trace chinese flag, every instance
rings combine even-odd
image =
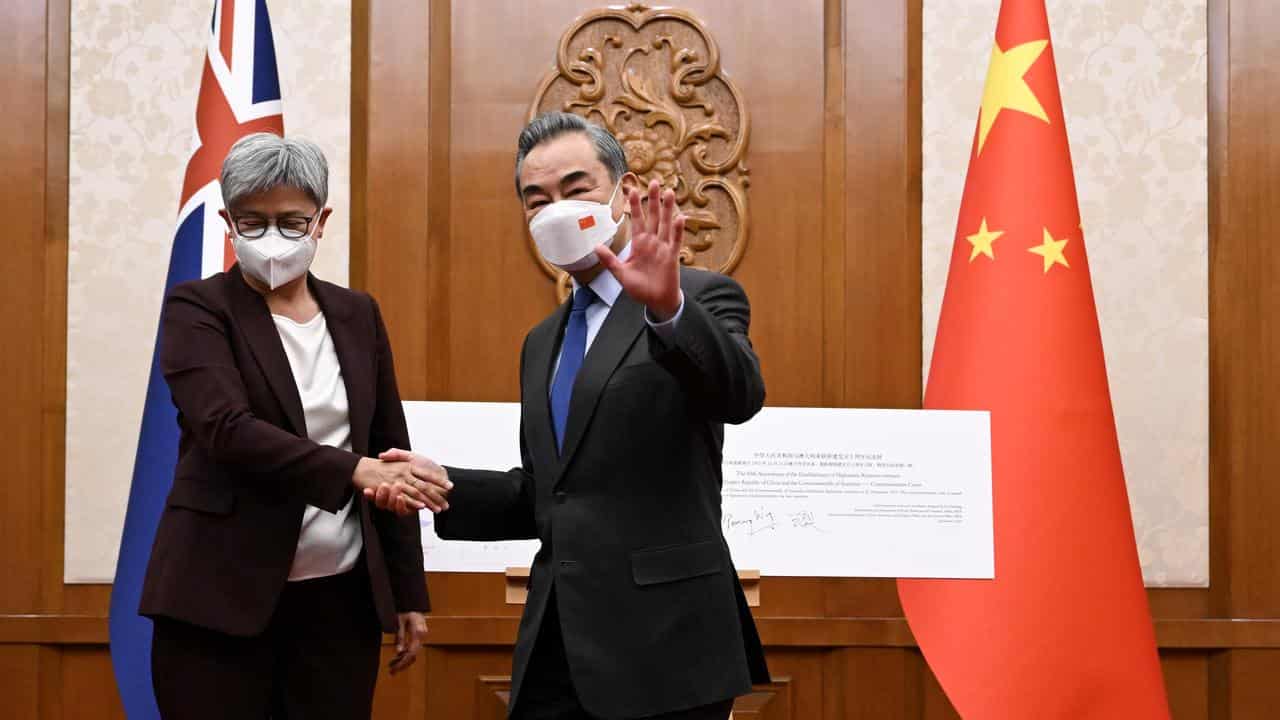
[[[1003,0],[971,155],[924,404],[931,409],[986,409],[991,411],[995,560],[994,581],[899,580],[899,594],[910,625],[927,661],[960,715],[967,720],[1050,718],[1129,720],[1170,717],[1143,586],[1115,428],[1044,0]]]

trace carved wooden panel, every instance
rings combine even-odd
[[[577,113],[613,132],[625,149],[630,169],[647,185],[653,179],[676,192],[680,209],[687,216],[685,240],[680,259],[682,264],[729,273],[737,266],[745,250],[748,231],[747,189],[750,175],[745,160],[749,131],[748,115],[740,91],[721,68],[719,48],[706,27],[689,11],[672,8],[650,8],[637,3],[624,8],[604,8],[583,14],[563,33],[557,49],[556,64],[539,85],[529,112],[530,120],[539,113],[556,110]],[[556,279],[562,296],[568,293],[568,276],[534,254],[547,276]]]

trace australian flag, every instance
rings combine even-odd
[[[177,224],[165,285],[166,292],[178,283],[208,276],[229,268],[235,260],[226,228],[217,212],[223,207],[219,179],[221,164],[231,145],[245,135],[258,132],[283,133],[281,93],[266,0],[215,0],[197,101],[194,146],[183,181]],[[130,492],[111,600],[109,628],[112,665],[128,719],[147,720],[159,717],[153,691],[150,662],[152,623],[137,614],[143,578],[160,517],[174,475],[179,435],[175,408],[157,365],[157,351],[153,353]]]

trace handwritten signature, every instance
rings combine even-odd
[[[777,527],[777,522],[773,513],[766,509],[761,508],[753,511],[749,517],[737,517],[731,513],[724,516],[724,524],[727,530],[731,532],[737,531],[744,532],[750,536],[765,532],[775,531]]]
[[[731,533],[738,532],[751,536],[767,532],[776,532],[779,528],[779,520],[773,511],[766,508],[757,508],[748,515],[744,516],[738,516],[732,513],[727,513],[724,517],[723,523],[726,531]],[[798,529],[807,528],[820,533],[826,533],[818,526],[815,514],[811,511],[806,510],[783,515],[783,523],[790,522],[790,527]]]
[[[791,515],[792,525],[797,528],[811,528],[816,531],[821,532],[826,532],[818,527],[814,513],[810,511],[800,511]]]

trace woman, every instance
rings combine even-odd
[[[152,655],[153,681],[160,710],[165,718],[368,718],[370,712],[383,630],[397,633],[397,653],[389,667],[394,674],[413,663],[421,643],[428,606],[417,510],[442,510],[447,490],[413,478],[407,464],[375,460],[379,452],[409,443],[385,327],[373,298],[317,279],[308,272],[331,209],[326,207],[328,168],[322,152],[311,142],[262,133],[241,138],[229,151],[220,173],[226,221],[238,262],[230,271],[175,287],[165,301],[161,327],[160,364],[178,411],[181,434],[175,479],[158,527],[139,611],[155,621]]]

